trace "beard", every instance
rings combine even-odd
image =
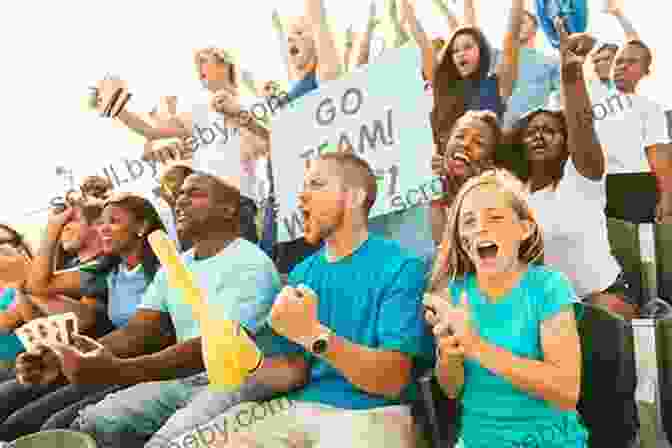
[[[323,241],[333,236],[336,232],[343,224],[343,213],[333,219],[330,219],[328,222],[318,223],[314,221],[309,221],[309,226],[304,228],[304,238],[307,243],[313,245],[318,245]]]

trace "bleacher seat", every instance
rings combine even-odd
[[[634,435],[637,410],[633,400],[637,381],[634,351],[634,340],[632,328],[624,319],[600,307],[583,304],[584,313],[578,324],[582,353],[582,374],[580,398],[577,408],[586,426],[590,432],[590,448],[598,448],[606,446],[617,447],[615,441],[621,441],[626,448],[629,440]]]
[[[662,418],[662,426],[670,444],[672,444],[672,318],[658,320],[656,323],[656,342],[659,377],[660,403]]]
[[[20,438],[11,443],[12,448],[96,448],[97,444],[93,438],[87,434],[79,432],[67,430],[49,430],[27,435]]]

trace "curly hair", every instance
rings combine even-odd
[[[85,196],[103,200],[109,195],[113,188],[112,182],[108,178],[100,176],[95,175],[91,176],[88,176],[84,178],[80,186],[81,193]]]

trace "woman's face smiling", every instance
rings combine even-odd
[[[480,54],[480,49],[477,40],[473,35],[466,33],[458,34],[453,41],[451,49],[451,56],[461,78],[467,78],[476,72],[479,68]]]
[[[511,205],[511,198],[499,191],[496,185],[483,185],[474,188],[464,196],[458,219],[460,245],[475,267],[478,273],[488,275],[516,271],[520,269],[519,252],[521,244],[530,235],[531,223],[521,219]]]
[[[130,252],[138,241],[137,233],[141,230],[141,224],[137,223],[134,216],[125,209],[116,205],[110,204],[103,209],[102,218],[102,223],[99,228],[99,231],[103,246],[103,251],[108,255],[122,255]]]
[[[479,174],[493,163],[496,149],[496,136],[492,128],[483,120],[472,116],[466,115],[459,119],[445,147],[445,168],[448,176],[458,188],[468,179]]]

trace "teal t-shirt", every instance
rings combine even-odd
[[[580,422],[577,411],[564,411],[515,387],[504,378],[482,367],[477,361],[465,359],[465,383],[462,394],[461,437],[464,448],[489,448],[495,446],[501,448],[582,448],[586,446],[587,432]],[[544,267],[530,265],[516,287],[506,296],[491,304],[480,292],[475,276],[470,273],[465,280],[454,281],[450,287],[451,296],[456,305],[462,292],[467,291],[473,323],[481,337],[489,343],[510,351],[517,356],[537,360],[543,360],[540,330],[541,323],[577,302],[577,298],[568,279],[562,274]]]
[[[222,318],[237,321],[253,334],[265,323],[275,297],[280,291],[281,283],[279,275],[272,261],[259,247],[239,237],[217,255],[201,260],[195,260],[193,249],[181,255],[186,266],[193,274],[197,285],[205,292],[209,310]],[[152,283],[147,289],[139,308],[168,313],[173,323],[178,342],[201,336],[200,327],[194,317],[191,305],[184,301],[181,291],[171,288],[168,283],[165,270],[161,268]]]
[[[401,248],[398,243],[371,235],[367,241],[351,255],[336,262],[327,262],[324,248],[298,265],[290,274],[288,284],[292,286],[305,285],[314,290],[318,297],[318,320],[336,334],[356,344],[378,349],[405,353],[413,358],[415,367],[424,366],[433,359],[433,342],[423,318],[422,295],[425,286],[427,269],[425,264],[420,258]],[[343,409],[365,409],[398,404],[412,392],[412,384],[398,400],[371,395],[355,387],[335,368],[282,337],[276,336],[272,348],[263,346],[265,353],[303,353],[309,363],[310,372],[308,384],[303,388],[291,393],[288,398],[298,401],[317,402]]]
[[[19,338],[13,333],[0,334],[0,360],[5,361],[14,361],[17,355],[25,350],[25,349]],[[6,311],[16,298],[16,290],[13,288],[5,288],[0,296],[0,312]]]

